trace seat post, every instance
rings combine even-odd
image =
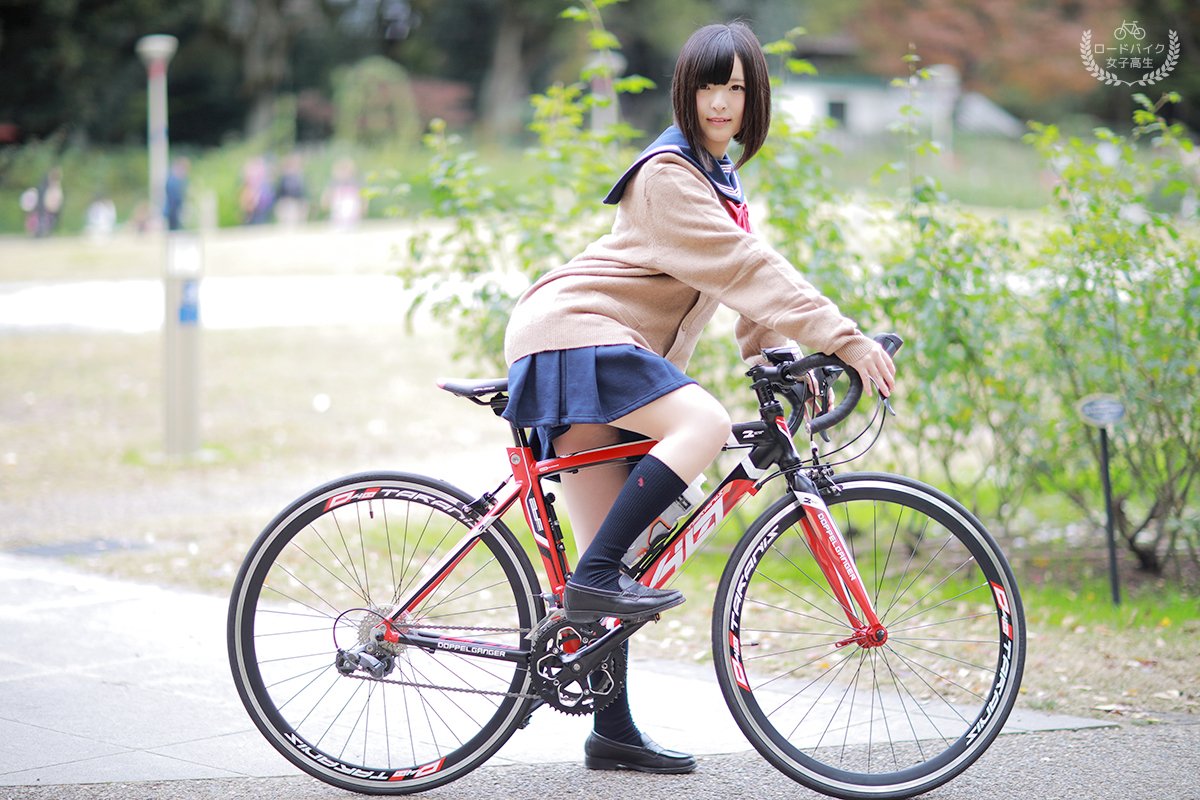
[[[526,448],[530,446],[524,429],[520,428],[515,425],[510,425],[512,432],[515,446],[522,448]]]

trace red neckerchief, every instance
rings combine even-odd
[[[721,198],[724,205],[727,211],[738,226],[747,232],[751,232],[751,228],[748,205],[746,202],[738,203],[727,198]]]

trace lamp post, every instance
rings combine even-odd
[[[194,236],[181,231],[166,231],[164,290],[163,342],[165,451],[169,457],[186,457],[195,453],[199,446],[199,283],[202,270],[202,257],[199,243]],[[177,38],[159,34],[142,37],[136,44],[136,50],[146,67],[148,75],[148,113],[149,189],[151,216],[155,230],[164,230],[169,148],[167,105],[167,65],[177,49]]]
[[[167,86],[166,80],[168,64],[176,51],[178,42],[173,35],[156,34],[142,37],[136,42],[136,50],[146,67],[148,75],[148,117],[147,138],[149,153],[149,193],[151,204],[151,217],[155,225],[162,223],[165,204],[165,189],[168,167],[168,147]]]

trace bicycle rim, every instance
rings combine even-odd
[[[1025,626],[1018,592],[1009,566],[991,536],[969,512],[933,488],[909,479],[877,474],[839,476],[840,493],[826,498],[832,516],[851,546],[864,585],[889,636],[883,646],[867,648],[845,643],[853,632],[810,551],[799,522],[802,512],[791,496],[781,499],[756,520],[735,550],[722,578],[714,622],[714,655],[719,682],[735,720],[759,752],[779,770],[816,791],[843,798],[898,798],[927,792],[956,776],[982,754],[1003,726],[1017,696],[1025,655]]]
[[[247,710],[268,741],[294,764],[322,781],[350,790],[378,794],[405,794],[445,784],[479,765],[504,743],[528,713],[529,676],[524,664],[409,646],[392,646],[393,667],[380,681],[360,672],[346,677],[335,668],[335,651],[360,643],[414,581],[428,579],[442,555],[468,531],[474,517],[466,505],[468,495],[439,481],[392,473],[353,476],[321,487],[290,506],[263,531],[244,562],[231,599],[228,634],[233,677]],[[508,530],[497,522],[403,622],[406,627],[516,649],[540,613],[539,591],[530,563]]]

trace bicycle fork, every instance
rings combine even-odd
[[[851,636],[835,643],[835,647],[841,648],[854,643],[864,648],[881,647],[888,639],[888,629],[880,622],[870,598],[863,584],[852,553],[813,482],[799,472],[791,475],[793,493],[805,512],[800,523],[810,549],[829,585],[835,599],[841,607],[853,632]]]

